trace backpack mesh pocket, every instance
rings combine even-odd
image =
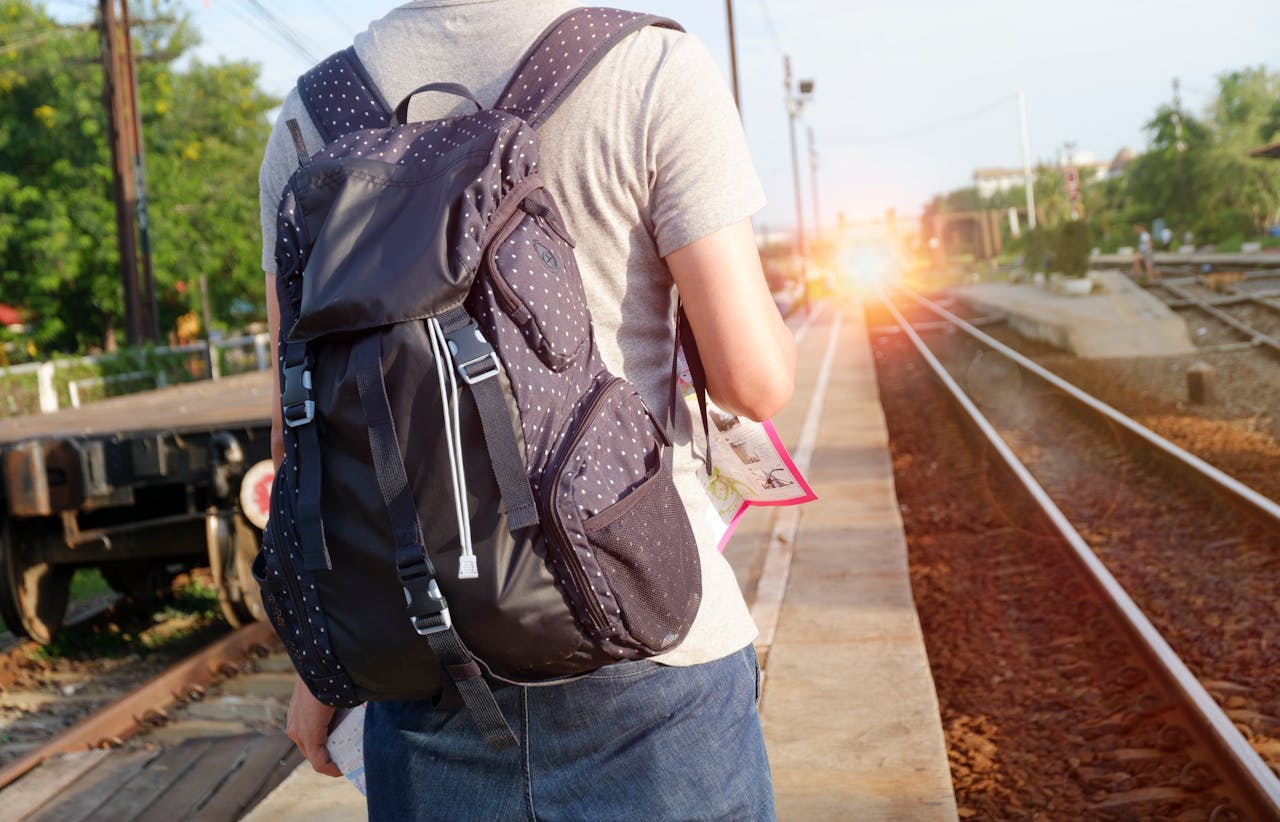
[[[655,654],[674,648],[686,635],[698,611],[701,595],[701,575],[695,539],[668,469],[662,463],[652,475],[623,500],[583,523],[583,528],[596,551],[595,558],[620,607],[623,624],[634,639]]]

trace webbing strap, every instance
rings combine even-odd
[[[352,349],[352,358],[356,372],[358,391],[365,416],[372,460],[394,539],[397,568],[406,568],[418,563],[426,563],[429,575],[435,576],[425,549],[425,543],[415,501],[401,454],[383,375],[380,334],[375,332],[359,340]]]
[[[666,18],[604,7],[587,7],[571,10],[553,22],[529,50],[494,107],[518,115],[536,129],[550,116],[613,46],[635,31],[650,25],[682,31],[680,24]]]
[[[537,524],[539,519],[529,479],[525,460],[515,434],[512,413],[498,376],[498,363],[491,346],[483,339],[474,321],[464,309],[459,306],[437,317],[450,345],[451,351],[464,382],[469,385],[480,417],[485,443],[506,514],[508,529],[512,532]],[[470,366],[483,361],[492,365],[489,371],[478,372]]]
[[[322,470],[320,447],[311,382],[311,365],[305,343],[291,342],[285,345],[285,359],[281,398],[283,423],[295,431],[298,439],[297,458],[298,495],[296,521],[304,569],[308,571],[328,570],[332,568],[326,543],[321,512]]]
[[[406,595],[411,623],[419,634],[424,636],[437,659],[454,684],[474,722],[493,751],[505,750],[518,744],[475,660],[452,625],[447,604],[436,583],[434,569],[426,552],[419,517],[400,450],[384,379],[381,355],[381,335],[375,332],[359,340],[353,348],[358,390],[365,415],[372,457],[379,486],[396,544],[397,573]]]
[[[446,630],[428,634],[426,638],[433,652],[449,676],[477,728],[482,734],[491,750],[496,752],[519,746],[515,736],[500,709],[488,684],[483,677],[479,666],[454,630]]]

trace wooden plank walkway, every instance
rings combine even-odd
[[[108,751],[98,750],[69,754],[49,761],[4,791],[3,817],[18,822],[77,822],[85,820],[109,820],[113,822],[171,822],[178,819],[205,822],[228,822],[239,819],[288,776],[301,760],[301,755],[283,733],[189,739],[171,748]]]

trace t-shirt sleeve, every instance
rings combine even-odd
[[[646,165],[650,183],[650,215],[659,254],[663,256],[757,213],[765,204],[765,196],[750,157],[737,107],[716,63],[703,44],[695,36],[685,35],[675,41],[658,71],[650,95],[647,120]]]
[[[268,140],[259,174],[260,216],[263,242],[262,267],[265,272],[274,274],[276,269],[274,253],[277,231],[277,217],[281,198],[286,184],[298,166],[298,153],[286,124],[289,119],[296,119],[299,123],[307,150],[314,153],[322,147],[322,138],[312,124],[295,89],[287,95]]]

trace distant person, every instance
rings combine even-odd
[[[1154,245],[1152,236],[1145,226],[1141,224],[1136,224],[1135,229],[1138,234],[1138,246],[1133,258],[1132,274],[1136,277],[1141,270],[1142,282],[1153,282],[1159,280],[1159,275],[1154,266]]]
[[[1171,228],[1166,227],[1161,230],[1160,235],[1161,244],[1162,248],[1168,249],[1170,246],[1174,237],[1174,233]]]

